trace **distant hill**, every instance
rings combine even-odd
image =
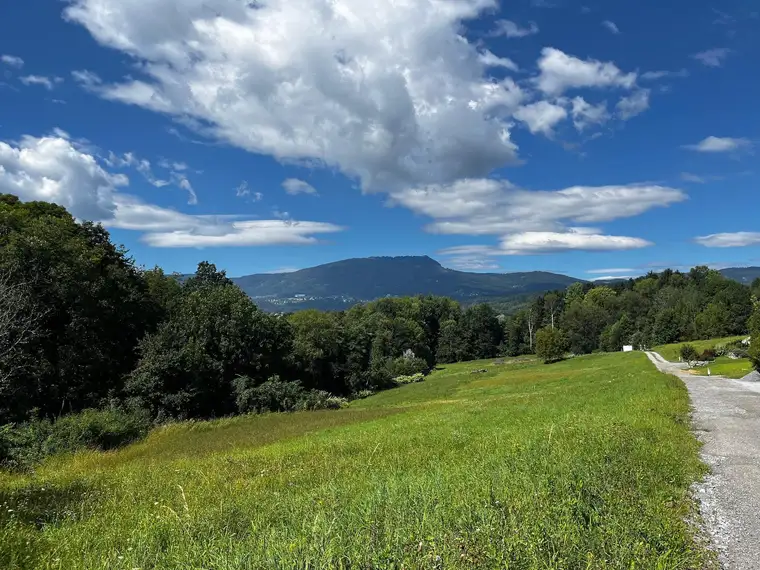
[[[721,274],[730,279],[737,281],[746,285],[750,285],[755,279],[760,278],[760,267],[737,267],[735,268],[727,268],[719,271]]]
[[[344,309],[357,303],[384,297],[429,294],[445,296],[461,301],[472,301],[476,299],[503,298],[565,288],[579,279],[549,272],[497,273],[471,273],[447,269],[428,256],[410,256],[406,257],[376,257],[344,260],[290,273],[252,275],[233,278],[234,282],[253,298],[265,310],[288,311],[306,308],[333,310]]]

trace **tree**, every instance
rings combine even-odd
[[[38,315],[37,332],[30,341],[17,346],[19,358],[29,364],[21,371],[14,372],[6,381],[14,386],[2,408],[15,411],[7,421],[24,421],[32,409],[37,409],[41,415],[50,417],[99,405],[120,391],[123,377],[135,366],[137,344],[147,331],[153,330],[160,316],[150,300],[145,282],[124,249],[113,244],[107,231],[99,225],[88,222],[78,223],[63,207],[43,202],[20,202],[15,196],[0,196],[0,269],[11,275],[13,286],[22,286],[26,304],[32,314]]]
[[[593,303],[577,302],[567,308],[562,319],[562,326],[568,336],[571,352],[578,354],[591,353],[599,347],[601,333],[607,324],[608,314],[601,308]]]
[[[466,352],[460,356],[464,359],[482,359],[497,356],[498,348],[502,341],[504,332],[494,310],[488,304],[479,304],[468,308],[463,314],[460,323],[460,327],[466,348]]]
[[[566,335],[562,330],[549,328],[542,328],[536,334],[536,355],[546,363],[555,362],[563,359],[568,349],[569,344]]]
[[[452,363],[462,360],[461,356],[466,350],[462,345],[462,335],[457,321],[450,319],[441,323],[440,330],[440,335],[438,345],[437,361],[440,363]]]
[[[176,303],[168,320],[154,333],[147,336],[140,345],[140,361],[127,380],[125,390],[135,404],[148,410],[154,418],[204,418],[230,414],[236,410],[232,380],[239,376],[245,376],[260,384],[271,377],[288,372],[286,359],[292,351],[292,330],[286,319],[261,312],[244,292],[234,285],[214,280],[200,287],[192,283]]]
[[[551,328],[554,329],[555,327],[555,315],[559,308],[562,297],[556,292],[552,292],[544,295],[544,301],[546,310],[550,315]]]
[[[293,350],[292,355],[296,369],[307,388],[319,389],[341,394],[347,391],[340,365],[341,357],[341,346],[343,342],[341,315],[337,313],[332,313],[313,310],[307,310],[294,313],[288,317],[293,333]]]

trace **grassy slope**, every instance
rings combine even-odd
[[[115,453],[91,453],[49,461],[34,477],[0,476],[0,568],[215,568],[384,568],[657,569],[693,569],[702,567],[706,554],[695,546],[684,518],[690,510],[687,488],[702,472],[697,443],[688,430],[688,397],[681,382],[656,372],[641,353],[587,356],[547,367],[531,361],[494,366],[489,362],[451,365],[419,384],[411,385],[356,402],[348,410],[246,418],[172,426],[155,431],[147,441]],[[470,374],[471,369],[486,367],[488,373]]]
[[[680,347],[684,344],[692,344],[699,352],[717,345],[744,339],[747,335],[738,336],[714,339],[694,341],[687,343],[678,343],[654,347],[653,350],[659,353],[667,360],[674,362],[678,361],[680,353]],[[751,362],[747,359],[738,359],[734,360],[727,357],[719,357],[709,366],[711,374],[723,376],[730,378],[741,378],[753,370]],[[706,374],[706,368],[698,368],[693,371],[699,374]]]
[[[676,343],[665,345],[660,345],[651,349],[657,352],[667,360],[673,362],[677,362],[679,358],[681,345],[690,344],[694,346],[699,353],[706,349],[714,347],[719,344],[725,344],[746,338],[747,334],[741,336],[737,336],[704,340],[700,340]]]

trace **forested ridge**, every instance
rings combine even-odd
[[[640,347],[694,339],[743,334],[760,329],[757,299],[760,294],[760,279],[747,287],[703,266],[684,273],[669,270],[616,284],[574,283],[565,290],[539,295],[515,315],[502,316],[486,303],[463,308],[450,298],[431,296],[385,298],[338,312],[305,311],[278,316],[261,311],[246,294],[211,263],[201,262],[195,275],[181,282],[157,268],[143,269],[96,224],[76,221],[63,207],[43,202],[23,202],[8,194],[0,199],[0,426],[0,461],[19,456],[19,450],[34,444],[37,455],[89,444],[81,429],[116,435],[95,437],[96,445],[106,448],[133,438],[156,422],[257,412],[338,407],[348,400],[416,379],[439,364],[475,359],[535,353],[537,339],[557,341],[557,346],[576,354],[620,350],[625,343]]]

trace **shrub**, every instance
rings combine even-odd
[[[706,348],[702,353],[699,358],[703,361],[714,361],[716,357],[716,353],[715,349],[710,348]]]
[[[719,344],[714,347],[714,352],[716,357],[720,357],[728,355],[729,350],[726,344]]]
[[[691,344],[685,344],[680,347],[680,356],[682,360],[690,365],[698,360],[699,356],[697,351],[695,347]]]
[[[288,382],[280,380],[279,376],[274,375],[265,382],[255,386],[255,381],[247,376],[238,376],[233,382],[237,408],[240,413],[288,412],[295,410],[298,402],[304,395],[305,390],[299,381]]]
[[[361,390],[352,396],[356,399],[363,399],[371,396],[375,394],[375,392],[371,390]]]
[[[424,359],[416,357],[409,358],[402,356],[392,361],[390,365],[390,373],[392,378],[400,376],[412,376],[419,373],[425,373],[428,369],[428,364]]]
[[[101,450],[106,451],[126,445],[144,437],[152,426],[146,413],[132,410],[132,412],[114,408],[100,410],[90,409],[63,417],[54,422],[47,419],[37,419],[15,426],[11,425],[0,427],[0,463],[8,467],[17,469],[29,467],[49,456],[64,453],[70,453],[85,449]]]
[[[232,381],[236,396],[236,403],[239,413],[289,412],[303,410],[332,409],[338,409],[347,405],[348,401],[344,398],[335,396],[326,391],[305,389],[299,381],[283,381],[277,376],[272,377],[267,381],[255,387],[252,378],[241,376]]]
[[[395,377],[393,380],[397,385],[411,384],[412,383],[420,382],[424,380],[424,376],[421,372],[411,375],[404,375]]]
[[[536,333],[536,355],[546,363],[558,361],[563,359],[569,347],[569,342],[564,332],[558,329],[547,328],[543,328]]]

